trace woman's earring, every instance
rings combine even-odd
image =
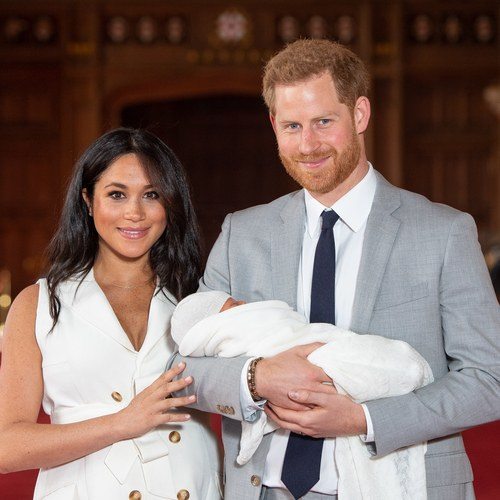
[[[89,216],[92,217],[92,209],[89,205],[88,208]]]

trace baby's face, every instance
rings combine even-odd
[[[229,309],[245,304],[245,302],[243,301],[238,301],[231,297],[230,296],[225,302],[219,312],[223,312]]]

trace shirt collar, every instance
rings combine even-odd
[[[326,207],[318,201],[306,190],[304,190],[305,194],[306,220],[306,230],[312,238],[317,233],[321,214],[326,209],[331,208],[338,214],[340,218],[351,230],[355,232],[359,231],[367,219],[371,209],[376,189],[376,177],[372,165],[368,162],[369,168],[367,173],[363,179],[334,204],[330,207]]]

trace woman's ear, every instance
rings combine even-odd
[[[92,217],[92,205],[91,200],[88,194],[87,189],[84,188],[82,191],[82,196],[84,200],[86,205],[90,216]]]

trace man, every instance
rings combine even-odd
[[[308,362],[306,356],[319,346],[315,344],[294,348],[268,359],[187,359],[187,371],[194,376],[199,408],[223,414],[223,437],[225,449],[226,499],[333,499],[343,478],[334,461],[335,436],[359,435],[374,456],[381,456],[408,445],[429,441],[426,462],[428,498],[453,500],[474,498],[471,469],[459,432],[465,428],[496,419],[500,408],[500,361],[499,350],[500,312],[478,243],[474,220],[468,215],[392,186],[367,162],[363,137],[370,118],[367,70],[356,55],[340,45],[325,41],[300,40],[290,45],[270,60],[265,69],[263,90],[282,161],[288,173],[304,188],[265,205],[228,215],[209,258],[199,290],[222,290],[247,302],[270,299],[283,299],[313,322],[330,322],[360,333],[370,333],[407,341],[430,363],[436,382],[408,394],[359,405],[337,393],[325,373]],[[261,409],[283,428],[266,437],[250,462],[242,467],[236,465],[240,427],[238,420],[254,420]]]

